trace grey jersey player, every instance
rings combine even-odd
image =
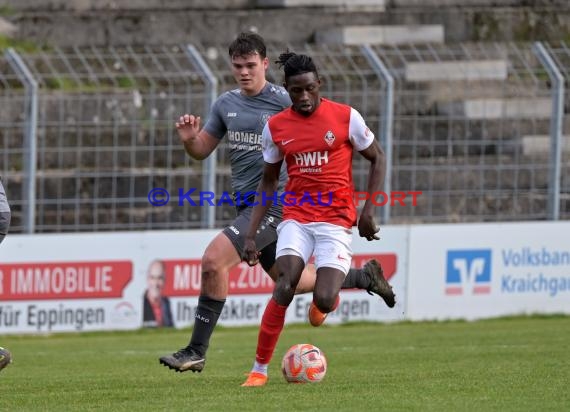
[[[10,225],[11,217],[11,211],[7,199],[4,187],[0,178],[0,244],[7,234]]]
[[[229,46],[232,74],[240,89],[224,93],[215,101],[204,127],[200,129],[201,117],[190,114],[182,115],[176,124],[179,137],[188,155],[197,160],[203,160],[209,156],[226,135],[229,143],[232,175],[232,189],[236,192],[256,191],[262,175],[264,164],[261,148],[261,134],[267,119],[291,104],[290,99],[283,88],[270,83],[266,79],[266,71],[269,65],[264,40],[256,33],[241,33]],[[244,243],[244,236],[249,226],[252,206],[243,205],[237,208],[237,216],[234,221],[214,238],[207,247],[202,257],[201,289],[190,343],[178,351],[160,358],[160,363],[179,372],[189,371],[201,372],[205,364],[205,357],[210,338],[224,306],[229,286],[229,270],[240,264]],[[385,279],[377,262],[373,259],[361,269],[350,270],[343,286],[347,288],[359,288],[379,294],[390,307],[394,306],[394,294]],[[278,275],[274,262],[277,237],[276,228],[281,219],[280,205],[274,205],[267,215],[255,240],[257,248],[261,253],[259,260],[265,271],[275,280]],[[316,276],[314,266],[307,266],[297,286],[295,293],[305,293],[313,290]],[[285,181],[287,176],[281,175],[281,183]]]
[[[243,195],[255,192],[261,178],[264,165],[263,157],[261,155],[261,135],[266,122],[270,116],[281,111],[291,105],[291,100],[283,87],[267,82],[256,96],[245,96],[239,88],[222,94],[215,102],[203,130],[221,141],[226,134],[230,151],[230,160],[232,176],[232,188],[234,192]],[[269,214],[281,217],[281,205],[275,202]],[[284,167],[281,172],[280,189],[284,186],[287,179],[286,171]]]

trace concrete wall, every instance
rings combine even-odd
[[[319,44],[343,44],[347,45],[376,44],[393,45],[429,43],[444,43],[444,25],[391,25],[385,25],[367,26],[363,25],[353,26],[345,26],[316,32],[315,41]]]
[[[257,0],[3,0],[1,4],[11,10],[20,11],[73,11],[116,10],[178,10],[191,9],[195,10],[204,9],[233,9],[254,8]]]
[[[241,9],[263,7],[299,7],[320,5],[333,6],[363,5],[374,6],[377,2],[391,8],[410,7],[487,7],[550,7],[555,6],[568,7],[568,0],[3,0],[2,5],[14,10],[94,10],[115,9],[128,10],[203,9]]]
[[[257,0],[193,0],[114,0],[5,0],[4,17],[18,28],[13,36],[17,39],[27,39],[42,44],[66,46],[91,44],[98,45],[187,43],[226,44],[240,31],[256,29],[270,41],[286,41],[292,43],[313,42],[316,32],[354,25],[442,25],[445,30],[445,41],[557,40],[570,38],[570,7],[567,0],[542,0],[534,2],[515,0],[494,1],[488,0],[388,0],[379,2],[378,6],[367,6],[363,9],[340,7],[313,7],[259,8]],[[535,7],[499,7],[514,5],[539,5]],[[449,7],[436,7],[443,4]]]
[[[392,8],[407,7],[476,7],[548,7],[557,6],[568,7],[568,0],[388,0],[387,2]]]

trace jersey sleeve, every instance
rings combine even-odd
[[[269,122],[267,122],[264,127],[262,134],[262,150],[264,161],[271,164],[277,163],[283,159],[283,155],[276,144],[274,143],[271,132],[269,126]]]
[[[352,144],[354,148],[358,151],[364,150],[370,146],[374,140],[375,136],[373,132],[367,127],[363,118],[359,112],[353,108],[351,108],[349,128],[349,137]]]
[[[213,104],[209,113],[207,121],[203,128],[206,132],[220,140],[224,137],[227,131],[227,127],[223,117],[221,108],[222,102],[222,95]]]

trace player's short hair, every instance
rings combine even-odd
[[[319,78],[318,71],[313,59],[309,56],[302,54],[297,54],[288,50],[280,55],[276,62],[279,66],[283,68],[285,75],[285,79],[286,81],[289,77],[305,73],[315,73],[316,78]]]
[[[264,40],[259,34],[251,32],[241,32],[237,37],[229,46],[229,57],[246,56],[258,53],[263,60],[266,56],[266,45]]]

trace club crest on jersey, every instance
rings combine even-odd
[[[335,140],[335,137],[332,131],[329,130],[325,135],[324,139],[326,143],[330,146],[332,146]]]
[[[261,118],[261,122],[263,126],[265,125],[271,116],[271,113],[262,113]]]

